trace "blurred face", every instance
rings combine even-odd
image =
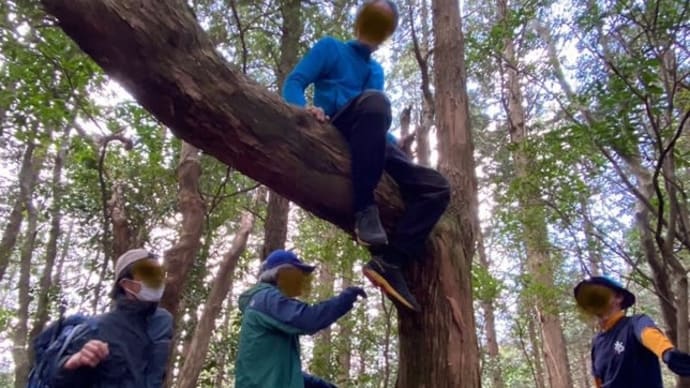
[[[165,272],[161,264],[156,259],[144,259],[133,263],[131,269],[132,279],[121,279],[119,283],[126,292],[129,298],[147,301],[156,301],[160,299],[165,285]]]
[[[311,282],[312,278],[311,274],[305,272],[295,267],[282,268],[278,273],[276,283],[279,289],[287,296],[293,298],[300,296],[307,296],[311,289]]]
[[[598,318],[600,320],[604,320],[621,310],[621,306],[623,301],[623,296],[609,288],[601,285],[588,285],[582,287],[577,296],[577,302],[580,309],[586,316]]]
[[[357,40],[375,50],[388,38],[393,34],[395,26],[395,14],[386,1],[377,1],[368,4],[361,10],[355,22],[355,33]]]

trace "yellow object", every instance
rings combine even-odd
[[[145,259],[143,260],[139,260],[132,264],[131,271],[134,280],[137,280],[152,288],[158,288],[164,285],[165,277],[165,271],[161,265],[155,259]]]
[[[594,315],[598,315],[606,313],[610,307],[611,301],[615,294],[615,292],[606,286],[595,284],[588,284],[582,286],[575,297],[578,305],[584,312]]]
[[[380,44],[393,34],[395,26],[395,17],[386,4],[378,3],[371,3],[364,6],[357,18],[355,22],[355,30],[359,38],[375,44]]]
[[[674,347],[673,345],[666,335],[665,335],[657,328],[648,327],[642,330],[641,337],[641,341],[644,346],[651,351],[661,358],[664,352]]]
[[[295,267],[286,267],[279,270],[276,282],[279,289],[287,296],[291,297],[304,296],[308,295],[311,290],[311,284],[312,276],[309,274]]]

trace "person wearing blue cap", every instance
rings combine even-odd
[[[295,298],[307,291],[311,274],[316,268],[304,263],[294,252],[283,250],[276,250],[270,254],[262,264],[260,271],[258,284],[243,293],[239,298],[239,307],[242,314],[239,343],[235,371],[235,388],[334,388],[335,385],[303,372],[301,366],[299,336],[313,334],[328,327],[352,309],[358,295],[366,299],[366,294],[361,287],[348,287],[335,297],[313,305],[302,302]]]
[[[436,170],[415,164],[401,148],[409,138],[399,141],[388,131],[392,121],[390,101],[383,92],[384,82],[383,68],[371,55],[397,28],[399,16],[395,2],[388,0],[366,0],[358,9],[355,20],[355,40],[343,42],[331,37],[322,38],[315,44],[287,77],[282,92],[284,101],[303,108],[322,122],[330,121],[344,137],[350,150],[353,197],[354,232],[358,242],[369,247],[373,257],[363,270],[365,276],[382,289],[396,304],[417,311],[421,308],[408,288],[400,268],[422,255],[427,237],[447,207],[450,197],[449,185],[445,177]],[[373,193],[385,171],[396,181],[405,204],[405,210],[389,237],[381,222]],[[310,84],[314,84],[313,106],[306,106],[305,91]]]
[[[596,388],[628,388],[633,387],[662,388],[663,384],[659,359],[663,361],[673,372],[681,376],[690,376],[690,354],[677,350],[665,334],[658,328],[650,317],[643,314],[627,316],[624,311],[635,303],[635,296],[618,282],[606,276],[597,276],[581,281],[574,289],[574,295],[579,309],[587,315],[596,317],[600,330],[593,340],[591,355],[592,367]]]

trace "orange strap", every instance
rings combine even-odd
[[[644,346],[648,349],[654,353],[660,358],[662,358],[662,356],[665,351],[674,347],[670,340],[657,328],[648,327],[644,328],[641,334],[641,341]]]
[[[595,384],[596,388],[602,388],[602,382],[600,378],[595,378]]]

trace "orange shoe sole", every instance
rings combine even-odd
[[[401,295],[380,275],[375,271],[368,268],[363,268],[363,272],[364,276],[368,278],[375,286],[379,288],[385,293],[392,297],[400,303],[408,308],[413,311],[418,311]]]

